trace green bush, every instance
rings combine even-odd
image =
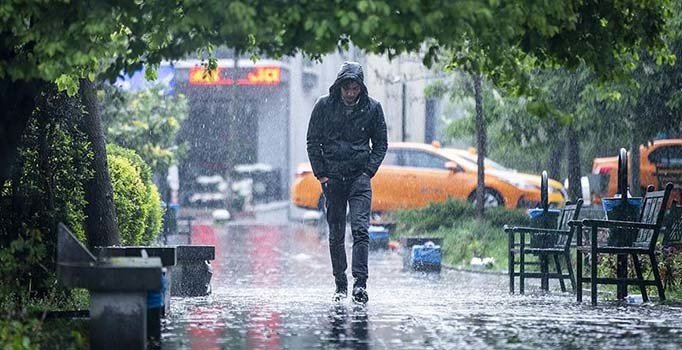
[[[144,209],[144,202],[146,198],[146,188],[140,177],[139,173],[131,163],[125,158],[116,155],[110,154],[108,158],[109,169],[111,177],[114,199],[119,227],[121,242],[124,245],[137,245],[141,243],[144,234],[146,223],[146,213]]]
[[[85,349],[89,347],[87,339],[88,329],[87,321],[74,321],[62,319],[52,320],[42,320],[34,318],[27,319],[14,319],[0,320],[0,349],[24,350],[35,349]]]
[[[505,225],[514,226],[528,226],[530,222],[529,216],[525,210],[513,209],[508,209],[504,207],[495,207],[493,208],[487,208],[485,212],[485,221],[493,227],[499,228]]]
[[[111,174],[111,180],[114,191],[114,199],[121,237],[121,244],[126,245],[147,245],[154,241],[160,230],[163,212],[159,193],[151,179],[151,172],[149,168],[135,152],[115,146],[108,146],[109,170]]]
[[[148,187],[147,200],[146,204],[148,207],[148,212],[144,236],[141,244],[147,245],[152,243],[156,239],[162,228],[162,223],[164,211],[161,205],[161,198],[156,186],[152,183],[146,187]]]
[[[0,190],[0,294],[21,293],[28,297],[40,296],[55,289],[54,278],[56,247],[56,222],[65,222],[81,241],[85,242],[84,220],[86,202],[84,196],[84,185],[93,175],[90,165],[92,154],[86,137],[78,128],[82,107],[79,100],[57,92],[54,88],[47,87],[39,96],[38,107],[31,116],[19,144],[18,155],[13,165],[11,175]]]
[[[404,235],[418,235],[427,232],[435,231],[443,227],[451,227],[463,218],[470,218],[475,216],[475,211],[473,207],[470,203],[459,200],[450,199],[441,203],[432,203],[425,207],[420,209],[400,211],[393,214],[398,224],[398,231],[404,233]]]
[[[656,248],[656,256],[658,263],[659,272],[663,286],[665,290],[666,297],[674,302],[679,302],[682,297],[682,286],[680,282],[682,266],[682,249],[678,247],[671,247],[663,248],[660,239]],[[617,255],[600,254],[598,262],[598,275],[601,277],[616,277],[617,273]],[[653,273],[648,258],[639,257],[642,262],[642,273],[645,279],[653,280]],[[627,264],[628,278],[636,278],[636,272],[634,264],[632,260],[628,257]],[[602,290],[606,290],[615,293],[616,289],[616,285],[606,285],[598,287]],[[650,296],[657,296],[657,291],[655,286],[647,286],[647,291]],[[640,293],[639,287],[631,285],[628,288],[629,293],[636,294]],[[585,265],[589,271],[589,264],[587,260]]]
[[[123,245],[131,245],[138,244],[147,245],[154,241],[161,229],[162,223],[163,211],[159,192],[152,180],[152,172],[150,167],[135,151],[121,147],[116,145],[110,144],[107,148],[108,157],[114,157],[125,160],[127,164],[133,168],[140,182],[140,187],[143,193],[137,207],[130,207],[131,203],[127,203],[124,199],[119,198],[125,208],[119,209],[115,198],[122,241]],[[131,190],[131,201],[135,201],[139,200],[137,191],[121,183],[118,184],[122,191]],[[133,212],[140,216],[134,217],[128,216]],[[116,180],[112,174],[112,184],[116,184]],[[136,225],[141,222],[143,224],[138,227],[131,225]],[[131,222],[122,222],[122,220],[131,220]],[[114,190],[116,198],[116,185]],[[125,215],[124,219],[120,216]],[[124,230],[126,231],[124,239]]]
[[[31,340],[31,335],[37,331],[39,327],[39,322],[35,319],[24,321],[24,322],[17,320],[0,320],[0,341],[3,345],[3,349],[38,349],[37,345]]]
[[[464,220],[475,218],[476,214],[475,209],[469,202],[455,199],[450,199],[441,203],[432,203],[423,208],[412,210],[400,211],[393,214],[398,224],[398,231],[413,235],[418,235],[424,232],[432,232],[444,227],[446,228],[455,226]],[[494,227],[502,227],[505,225],[517,226],[526,225],[529,223],[528,215],[523,211],[519,210],[510,210],[503,207],[496,207],[494,208],[487,208],[485,212],[485,221]]]

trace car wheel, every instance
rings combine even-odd
[[[501,195],[495,190],[488,188],[484,188],[484,207],[487,208],[501,206],[505,205]],[[474,190],[470,195],[468,199],[475,207],[476,205],[476,191]]]

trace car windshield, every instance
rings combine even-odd
[[[485,158],[485,161],[486,167],[489,167],[496,170],[509,171],[513,171],[515,170],[506,167],[488,158]]]
[[[448,157],[460,161],[462,160],[472,166],[477,167],[477,155],[468,152],[464,150],[454,149],[442,149],[442,152]],[[513,169],[507,168],[500,164],[486,157],[484,161],[487,168],[503,171],[514,171]]]

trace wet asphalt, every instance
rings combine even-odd
[[[562,293],[555,288],[549,293],[541,293],[537,285],[531,284],[527,295],[509,295],[507,276],[464,272],[445,269],[439,274],[404,271],[401,254],[396,251],[370,251],[368,289],[370,301],[364,308],[349,301],[334,303],[330,300],[334,290],[326,238],[317,227],[265,215],[255,219],[237,220],[225,225],[214,225],[209,221],[199,221],[195,227],[191,243],[215,245],[217,258],[213,261],[212,294],[206,297],[172,298],[171,315],[163,322],[162,349],[515,349],[682,349],[682,307],[654,304],[634,305],[603,302],[594,308],[587,301],[579,305],[571,293]]]

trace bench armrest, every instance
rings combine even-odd
[[[583,224],[584,219],[579,219],[581,220],[570,220],[568,223],[569,226],[572,227],[582,226]]]
[[[547,229],[528,227],[513,227],[505,230],[509,234],[522,232],[527,233],[539,233],[552,234],[569,235],[569,230]]]
[[[585,226],[604,228],[612,228],[619,227],[623,228],[642,229],[656,229],[660,227],[654,224],[650,224],[638,222],[626,221],[609,220],[587,219],[582,220],[582,225]]]

